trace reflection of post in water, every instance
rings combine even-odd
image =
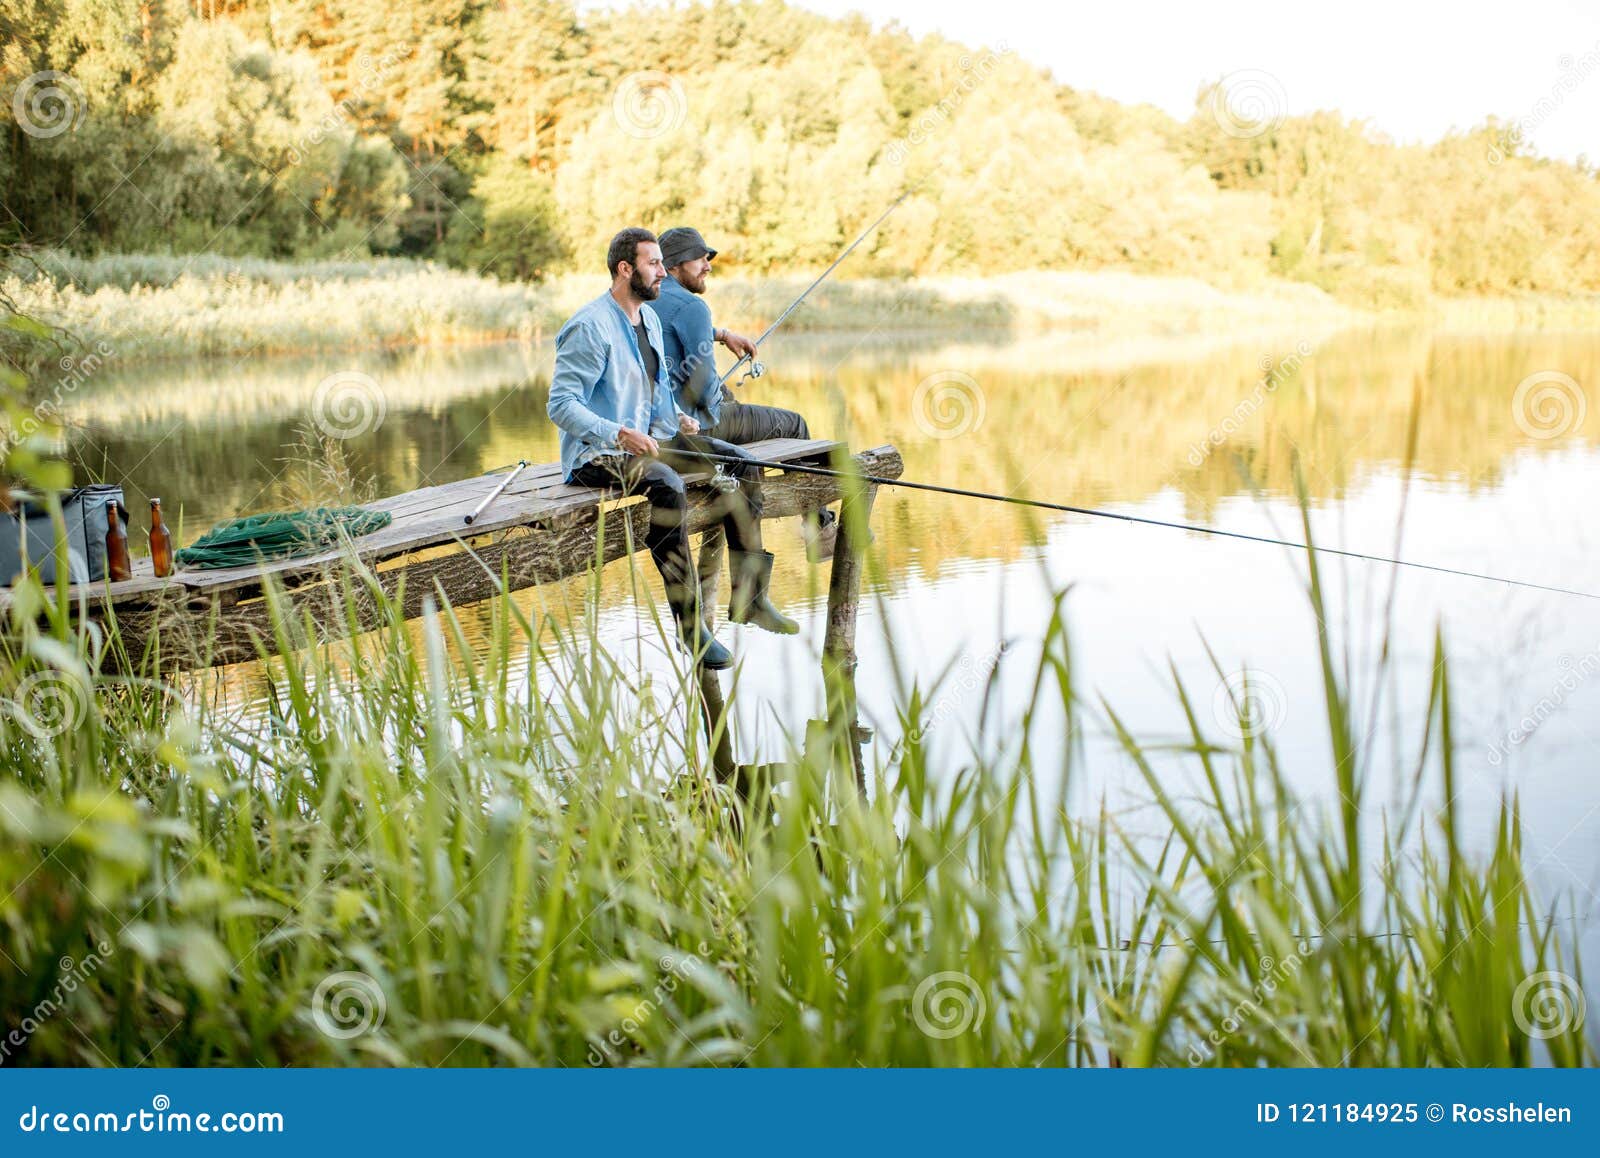
[[[822,667],[827,697],[827,731],[834,765],[841,768],[848,759],[857,787],[866,790],[862,746],[868,736],[859,725],[855,677],[858,661],[855,644],[862,566],[870,535],[869,522],[878,487],[864,484],[855,463],[847,455],[837,455],[833,467],[850,473],[841,481],[842,499],[834,557],[832,561]]]
[[[725,783],[733,781],[736,774],[731,747],[731,723],[716,673],[700,664],[695,664],[701,695],[701,703],[708,739],[712,746],[713,767],[719,781]],[[697,563],[697,578],[699,609],[707,631],[714,632],[720,572],[725,555],[725,536],[720,526],[714,526],[703,535]]]

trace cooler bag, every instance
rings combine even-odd
[[[109,528],[108,506],[117,503],[125,534],[129,525],[122,486],[108,484],[90,484],[62,494],[61,503],[66,527],[68,578],[73,583],[102,581],[107,574],[106,539]],[[56,582],[55,537],[48,509],[38,497],[13,491],[14,510],[0,516],[0,585],[11,585],[23,571],[24,561],[38,569],[44,582]]]

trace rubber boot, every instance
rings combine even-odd
[[[673,583],[667,586],[668,601],[675,619],[679,638],[697,665],[710,670],[724,670],[733,666],[734,658],[731,652],[715,638],[714,634],[705,624],[699,611],[698,587]]]
[[[734,656],[704,625],[696,615],[687,625],[680,619],[678,626],[680,640],[697,665],[710,670],[724,670],[733,667]]]
[[[738,623],[750,623],[777,634],[790,635],[798,633],[800,625],[778,612],[767,596],[774,556],[768,551],[736,551],[729,549],[728,554],[733,577],[732,597],[728,612],[729,620]]]

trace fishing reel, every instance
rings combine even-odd
[[[752,360],[749,369],[745,371],[735,386],[742,387],[745,382],[753,378],[760,378],[764,376],[766,369],[764,363],[758,360]]]
[[[711,488],[720,494],[727,495],[736,492],[739,488],[739,479],[728,473],[723,463],[716,463],[710,483]]]

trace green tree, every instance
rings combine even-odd
[[[472,196],[462,211],[470,220],[453,223],[443,253],[452,263],[466,266],[510,280],[539,280],[566,252],[559,233],[558,214],[551,179],[522,160],[496,153],[472,183]]]

